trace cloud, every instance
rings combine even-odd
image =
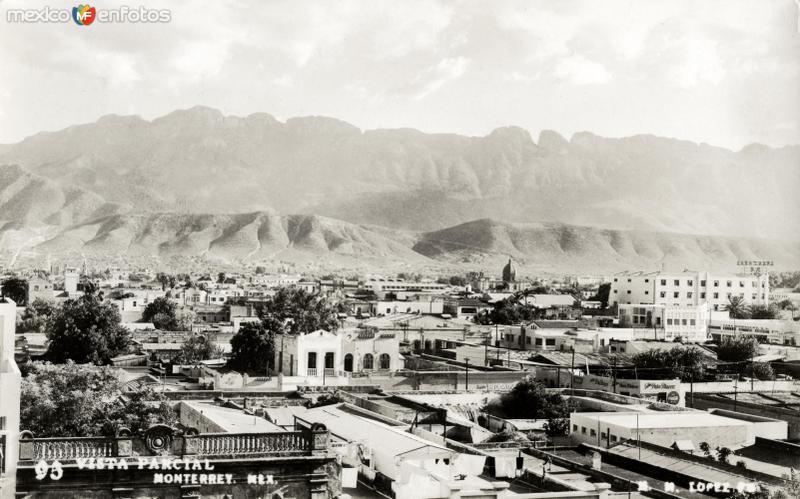
[[[421,100],[438,90],[447,83],[461,77],[466,70],[470,60],[465,57],[444,58],[433,66],[428,67],[424,70],[407,86],[402,89],[400,93],[409,95],[412,100]]]
[[[610,72],[601,64],[597,62],[591,61],[580,55],[576,54],[571,56],[561,59],[555,67],[553,74],[558,79],[565,80],[574,85],[587,85],[608,83],[613,78]]]

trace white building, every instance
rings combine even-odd
[[[707,341],[709,318],[708,303],[702,303],[697,305],[683,305],[671,306],[664,304],[618,304],[618,311],[619,327],[624,328],[648,329],[654,331],[655,338],[671,341],[680,338],[687,342],[701,343]]]
[[[713,448],[717,446],[736,449],[754,444],[758,429],[752,422],[720,416],[701,411],[646,411],[641,412],[575,412],[570,415],[570,437],[574,442],[609,447],[625,440],[642,441],[670,448],[678,439],[691,441],[695,449],[699,449],[699,444],[703,442],[709,443]]]
[[[720,274],[696,271],[686,271],[678,273],[652,272],[623,273],[615,275],[612,279],[609,301],[611,305],[628,304],[661,304],[675,306],[695,306],[706,302],[712,310],[724,310],[731,296],[740,296],[747,305],[769,305],[769,281],[768,274],[759,275],[733,274]]]
[[[15,338],[16,304],[6,298],[0,305],[0,499],[11,499],[15,497],[16,481],[16,471],[20,425],[20,393],[21,375],[14,358]]]
[[[308,378],[347,376],[353,373],[376,372],[388,372],[403,368],[399,352],[399,340],[394,333],[379,332],[363,329],[347,329],[334,332],[320,330],[305,334],[277,336],[276,341],[276,355],[275,364],[279,372],[287,376],[296,376]]]

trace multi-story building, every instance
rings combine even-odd
[[[747,305],[769,305],[769,280],[768,275],[727,274],[696,271],[685,271],[677,273],[653,272],[622,273],[615,275],[612,279],[609,301],[612,305],[629,304],[661,304],[671,306],[694,306],[707,303],[710,310],[725,310],[731,296],[740,296]]]
[[[706,342],[708,335],[709,314],[707,302],[696,305],[682,305],[672,306],[664,304],[618,304],[618,310],[619,326],[623,328],[646,329],[653,329],[655,338],[672,341],[678,338],[688,342]]]
[[[0,301],[0,499],[11,499],[15,497],[17,464],[16,459],[18,452],[17,447],[19,439],[20,411],[20,393],[21,375],[14,358],[15,338],[16,303],[3,297]]]

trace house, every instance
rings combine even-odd
[[[471,298],[461,298],[457,299],[449,299],[444,302],[443,312],[451,317],[465,319],[471,319],[483,312],[490,310],[492,306],[482,301]]]
[[[285,375],[311,378],[320,377],[346,376],[353,373],[376,372],[388,372],[402,368],[402,362],[399,351],[399,340],[395,334],[390,332],[380,332],[373,329],[353,328],[332,332],[321,330],[299,335],[278,335],[276,342],[275,364],[279,372]]]

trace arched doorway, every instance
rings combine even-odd
[[[344,357],[344,371],[347,372],[353,372],[353,355],[348,353]]]

